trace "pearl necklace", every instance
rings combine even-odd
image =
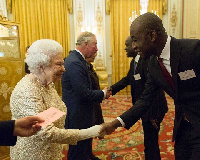
[[[39,84],[45,87],[45,86],[37,76],[33,73],[32,73],[36,80]]]
[[[32,73],[36,80],[41,86],[47,88],[45,89],[49,89],[49,85],[53,83],[51,82],[49,83],[45,85],[46,84],[43,84],[41,80],[33,73]]]

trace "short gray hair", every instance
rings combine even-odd
[[[25,61],[27,64],[29,68],[30,72],[37,73],[39,73],[39,67],[42,66],[48,66],[50,65],[51,57],[52,57],[59,53],[63,53],[63,47],[57,42],[53,40],[49,39],[40,39],[42,40],[38,40],[33,43],[28,50],[28,54],[27,52],[26,55]]]
[[[76,45],[80,45],[84,42],[86,42],[90,43],[93,37],[97,37],[91,32],[86,31],[86,32],[81,33],[78,37],[77,40]]]

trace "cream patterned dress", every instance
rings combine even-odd
[[[35,135],[30,137],[17,137],[17,142],[15,146],[11,147],[10,151],[11,160],[62,160],[62,144],[76,144],[79,138],[80,131],[75,129],[71,129],[65,130],[64,126],[66,114],[52,124],[45,128],[44,128]],[[51,107],[55,107],[61,111],[67,112],[66,107],[64,103],[59,96],[53,85],[49,85],[49,89],[47,89],[38,83],[31,79],[27,75],[19,81],[12,93],[10,101],[10,106],[12,114],[12,119],[18,119],[26,116],[35,115]]]

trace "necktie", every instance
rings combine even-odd
[[[163,62],[162,58],[158,58],[158,61],[162,71],[163,75],[165,79],[168,83],[174,90],[174,87],[175,89],[174,84],[172,80],[172,77],[171,76],[165,67],[163,63]]]
[[[137,62],[135,60],[134,62],[134,74],[135,76],[137,66]]]

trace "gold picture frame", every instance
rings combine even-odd
[[[5,21],[0,21],[0,60],[3,59],[21,59],[20,45],[19,28],[19,24],[13,22]]]

